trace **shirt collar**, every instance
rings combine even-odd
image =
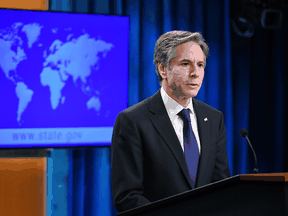
[[[161,87],[160,92],[161,96],[167,111],[169,115],[175,116],[183,109],[190,109],[190,111],[193,115],[194,114],[193,103],[192,98],[191,98],[189,103],[186,108],[185,108],[176,101],[169,96],[165,91],[163,87]]]

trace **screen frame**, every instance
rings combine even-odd
[[[127,42],[128,40],[127,55],[127,73],[126,75],[128,79],[126,88],[127,96],[126,94],[127,101],[126,108],[124,109],[128,108],[129,100],[129,82],[130,66],[129,58],[130,36],[130,24],[131,20],[129,15],[123,15],[108,13],[83,12],[69,11],[50,10],[51,4],[51,0],[49,0],[48,5],[49,9],[47,10],[28,9],[24,9],[4,8],[0,7],[0,12],[1,14],[1,10],[24,11],[47,13],[53,13],[74,14],[82,14],[94,16],[97,15],[113,17],[113,16],[120,17],[124,17],[128,18],[128,35]],[[63,146],[58,146],[60,143],[51,144],[51,146],[35,146],[38,144],[33,144],[33,146],[29,147],[1,147],[1,143],[0,146],[0,151],[3,150],[3,151],[8,150],[21,150],[23,151],[28,150],[32,151],[33,150],[45,150],[49,152],[50,150],[61,149],[89,149],[97,147],[111,147],[111,142],[107,143],[89,143],[89,145],[84,144],[86,143],[81,143],[81,145],[70,145],[68,145],[72,143],[67,143],[67,145]],[[10,128],[6,128],[4,129],[8,129]],[[1,155],[0,153],[0,157],[2,157]],[[112,135],[111,138],[112,140]]]

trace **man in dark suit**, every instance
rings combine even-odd
[[[173,31],[164,34],[157,40],[154,55],[154,61],[161,88],[155,95],[125,110],[118,115],[114,127],[111,147],[112,157],[111,170],[113,201],[118,212],[141,206],[157,200],[190,190],[231,176],[230,173],[226,149],[226,132],[222,113],[208,105],[194,98],[197,94],[202,84],[208,51],[208,47],[200,34],[183,31]],[[180,115],[185,110],[187,119]],[[188,153],[194,144],[192,154]]]

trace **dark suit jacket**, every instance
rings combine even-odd
[[[192,189],[185,157],[179,141],[166,110],[159,90],[155,95],[125,110],[118,115],[114,127],[111,148],[112,159],[111,166],[112,191],[114,204],[118,212],[133,208],[170,196]],[[193,98],[193,105],[197,118],[197,122],[201,146],[201,153],[199,161],[196,183],[196,188],[225,178],[230,177],[230,173],[227,156],[226,147],[226,132],[222,113],[208,105],[198,100]],[[204,121],[205,117],[209,120]]]

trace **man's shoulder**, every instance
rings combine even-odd
[[[130,113],[140,112],[144,110],[148,110],[149,108],[149,106],[153,96],[152,96],[148,98],[128,108],[123,111],[123,112]]]
[[[133,117],[134,116],[145,115],[145,113],[150,113],[149,110],[153,97],[155,97],[157,93],[155,95],[151,96],[148,98],[128,108],[122,111],[120,114],[129,115]]]
[[[206,112],[218,114],[222,114],[223,113],[219,110],[209,105],[208,104],[201,101],[197,99],[193,98],[193,104],[194,108],[196,106],[201,107],[202,110]]]

